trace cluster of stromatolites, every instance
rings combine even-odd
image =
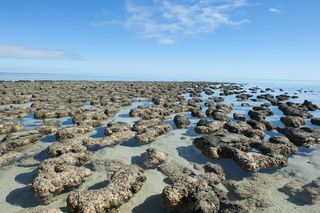
[[[76,81],[28,81],[8,82],[2,81],[0,85],[1,98],[0,103],[0,167],[5,167],[24,162],[27,150],[48,136],[54,137],[56,141],[46,147],[45,153],[46,159],[36,162],[36,174],[31,184],[32,192],[46,205],[64,196],[66,200],[65,207],[70,212],[113,212],[141,191],[150,171],[161,172],[167,177],[161,196],[164,206],[174,212],[248,212],[250,207],[231,199],[230,193],[221,189],[227,189],[236,194],[241,194],[241,187],[234,182],[228,180],[223,168],[217,164],[204,162],[193,169],[171,160],[174,152],[161,150],[152,147],[160,136],[169,135],[171,131],[191,131],[198,135],[193,138],[193,146],[200,150],[206,156],[216,159],[231,159],[243,170],[255,175],[262,169],[285,167],[288,163],[288,157],[297,153],[299,147],[311,147],[320,143],[320,129],[314,127],[320,124],[320,118],[313,117],[314,112],[319,110],[318,106],[307,100],[297,103],[297,94],[290,96],[281,89],[277,95],[272,95],[276,92],[270,88],[262,89],[257,87],[247,88],[243,85],[228,83],[202,82],[98,82]],[[280,190],[291,198],[311,205],[320,201],[320,188],[319,179],[307,182],[293,181],[283,186]],[[130,165],[118,159],[95,159],[95,151],[99,149],[109,149],[129,141],[138,146],[146,146],[145,150],[137,156],[138,160]],[[137,102],[142,103],[128,110],[127,117],[135,122],[118,121],[114,118],[121,109],[128,107]],[[104,174],[103,187],[95,189],[85,184],[96,174]],[[62,212],[63,209],[38,207],[25,211],[55,213]],[[20,119],[31,117],[42,123],[31,128],[23,124]],[[274,114],[275,108],[284,114],[277,119],[283,124],[277,125],[269,120]],[[98,128],[103,128],[103,137],[97,138],[91,136],[91,132]],[[234,106],[239,103],[245,113],[234,112]],[[236,98],[233,104],[226,104],[225,100],[230,97]],[[67,126],[60,121],[67,117],[71,122]],[[275,136],[269,137],[267,132],[273,132]]]

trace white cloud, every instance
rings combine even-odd
[[[270,8],[269,10],[270,12],[280,14],[282,11],[279,9],[274,8]]]
[[[38,59],[42,59],[63,60],[77,60],[81,58],[75,54],[71,53],[61,50],[46,49],[36,48],[28,46],[11,44],[1,44],[0,42],[0,58],[21,58]]]
[[[127,16],[122,25],[126,29],[134,32],[143,37],[155,39],[162,44],[170,44],[175,43],[178,38],[182,36],[188,36],[197,35],[214,31],[219,27],[225,25],[237,26],[250,22],[246,19],[234,20],[232,17],[234,10],[244,7],[247,3],[247,0],[178,0],[174,1],[166,0],[156,0],[144,1],[144,4],[136,0],[126,0],[126,10]],[[107,24],[113,23],[113,21],[106,21]],[[120,23],[117,20],[116,23]]]
[[[168,38],[159,38],[159,43],[162,44],[168,45],[176,43],[176,41]]]
[[[111,21],[106,21],[94,22],[90,24],[93,26],[98,26],[96,27],[102,26],[115,25],[119,25],[120,27],[123,23],[121,21],[113,20],[109,20]]]

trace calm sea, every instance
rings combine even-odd
[[[136,77],[121,76],[115,75],[105,75],[83,74],[74,74],[66,73],[68,74],[60,73],[18,73],[0,72],[0,80],[12,81],[23,80],[73,80],[96,81],[137,81],[158,80],[156,79],[151,79]],[[289,80],[262,80],[258,79],[254,80],[238,79],[208,79],[208,81],[231,82],[239,83],[243,83],[247,84],[251,86],[258,86],[264,88],[268,87],[275,88],[280,88],[287,89],[292,91],[300,89],[310,91],[320,92],[320,81],[311,81]]]

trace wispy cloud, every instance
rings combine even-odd
[[[273,13],[280,14],[282,11],[280,9],[274,8],[270,8],[269,11]]]
[[[180,0],[176,1],[164,0],[151,0],[147,3],[141,3],[141,1],[133,0],[126,0],[126,8],[127,18],[122,21],[122,26],[126,29],[134,32],[143,37],[155,39],[162,44],[174,44],[181,36],[187,36],[198,35],[211,32],[224,25],[235,26],[241,25],[250,22],[246,19],[233,20],[234,11],[243,7],[247,4],[247,0]],[[105,21],[107,22],[96,23],[96,25],[108,25],[116,23],[119,24],[119,21]]]
[[[9,44],[1,44],[0,42],[0,58],[21,58],[36,59],[40,59],[61,60],[77,60],[81,59],[78,55],[68,52],[62,50],[46,49],[32,47],[23,45]]]
[[[122,21],[114,20],[106,20],[108,21],[104,21],[94,22],[90,24],[93,26],[98,26],[96,27],[102,26],[115,25],[122,26],[123,24],[123,22]]]

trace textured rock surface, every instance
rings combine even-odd
[[[112,177],[115,173],[121,169],[125,168],[127,165],[124,161],[120,160],[110,159],[107,159],[103,160],[93,160],[92,162],[94,167],[94,171],[103,172],[106,176],[106,180],[107,182],[110,181]]]
[[[250,171],[259,171],[260,169],[269,168],[279,167],[283,167],[287,165],[287,159],[281,155],[269,156],[261,154],[251,152],[249,153],[240,151],[236,151],[233,157],[234,160],[239,166],[245,170]]]
[[[12,163],[17,159],[22,156],[22,153],[13,151],[14,152],[9,152],[0,156],[0,168],[11,164]]]
[[[162,193],[162,197],[166,205],[167,205],[171,208],[178,208],[177,212],[217,212],[220,208],[220,203],[218,198],[214,191],[211,188],[206,181],[202,181],[197,178],[191,177],[184,180],[179,180],[173,183],[172,185],[165,187]]]
[[[191,122],[186,116],[182,115],[176,115],[174,118],[174,122],[177,127],[177,128],[181,129],[185,128],[191,124]]]
[[[154,118],[156,119],[144,120],[140,120],[136,122],[133,126],[132,130],[138,133],[139,134],[143,132],[147,129],[151,127],[159,125],[163,123],[163,120],[159,118]]]
[[[203,118],[206,116],[205,114],[201,109],[197,108],[193,108],[189,111],[191,111],[191,115],[192,117]]]
[[[195,128],[195,132],[199,134],[209,134],[214,132],[220,129],[225,123],[225,121],[210,121],[203,119],[201,119],[197,124],[197,126]]]
[[[84,213],[93,212],[101,213],[106,212],[111,212],[116,211],[116,209],[124,203],[128,201],[132,196],[140,190],[146,178],[143,172],[143,170],[136,166],[132,165],[119,170],[113,175],[111,180],[107,187],[98,190],[80,191],[70,194],[67,200],[67,205],[70,212]]]
[[[228,187],[233,195],[238,199],[242,201],[243,205],[247,207],[252,211],[249,212],[256,212],[258,208],[259,209],[261,210],[262,209],[267,208],[273,205],[272,200],[269,194],[265,193],[268,189],[270,182],[268,177],[267,174],[264,174],[256,173],[251,177],[249,177],[244,179],[240,181],[236,181],[228,180],[224,182]]]
[[[148,148],[145,152],[141,154],[140,159],[141,163],[141,167],[145,169],[153,169],[157,167],[166,161],[168,155],[166,153],[159,151],[154,148]]]
[[[79,167],[75,166],[83,163],[88,160],[89,156],[85,153],[78,154],[76,153],[69,153],[60,156],[56,158],[52,158],[44,161],[39,165],[38,169],[38,173],[37,177],[33,180],[32,184],[32,188],[35,194],[45,203],[49,203],[55,195],[59,194],[65,190],[75,188],[79,186],[84,182],[87,177],[91,175],[91,170],[84,168]]]
[[[286,91],[278,88],[253,87],[243,84],[204,82],[127,82],[51,81],[10,82],[0,81],[0,135],[5,140],[0,142],[0,165],[10,165],[1,168],[0,174],[4,201],[0,203],[0,209],[4,212],[14,212],[20,209],[25,213],[36,209],[27,207],[40,206],[37,199],[30,195],[30,179],[37,175],[34,186],[47,203],[56,199],[49,207],[58,207],[63,211],[67,211],[65,199],[76,188],[83,190],[83,197],[74,200],[76,208],[85,209],[88,203],[96,213],[96,205],[101,211],[138,212],[160,211],[187,212],[245,212],[241,205],[249,207],[252,212],[316,212],[319,204],[311,205],[299,199],[300,193],[305,199],[306,186],[311,184],[310,180],[317,177],[318,160],[317,149],[298,148],[302,154],[288,158],[289,167],[278,170],[272,169],[259,172],[243,172],[236,164],[248,171],[256,171],[264,168],[284,166],[287,162],[286,157],[297,152],[297,146],[312,146],[319,143],[319,131],[315,128],[300,127],[304,125],[310,127],[310,117],[319,115],[318,107],[310,101],[298,102],[305,96],[319,104],[317,91],[291,90]],[[127,204],[118,208],[131,194],[124,186],[119,193],[118,186],[114,186],[111,193],[106,193],[101,187],[108,188],[116,173],[129,167],[123,162],[137,162],[138,156],[151,146],[170,154],[164,163],[164,155],[153,154],[150,150],[141,156],[147,167],[156,168],[169,177],[165,179],[157,170],[148,170],[145,174],[149,179],[139,193],[134,196]],[[176,130],[158,140],[159,135],[167,133],[166,124],[172,125],[173,116],[182,114],[187,116],[176,120],[178,125],[184,129],[189,123],[185,118],[193,114],[192,123],[199,121],[195,131],[208,136],[194,141],[203,153],[211,157],[228,159],[207,159],[190,142],[196,136],[192,129]],[[293,178],[309,180],[296,188],[291,185],[289,197],[276,190]],[[168,186],[165,196],[169,210],[161,204],[161,191],[165,186],[165,182]],[[135,144],[133,139],[136,134],[145,143],[157,140],[152,144]],[[35,129],[39,139],[32,139],[31,134],[26,134],[24,130]],[[87,151],[86,146],[94,152],[94,160],[86,164],[91,154]],[[229,192],[225,187],[229,180],[235,180]],[[308,186],[308,193],[317,194],[315,186]],[[286,116],[283,120],[286,125],[283,129],[280,122],[280,116]],[[39,164],[39,174],[34,174],[32,169]],[[311,118],[311,124],[316,125],[319,119]],[[218,162],[226,172],[226,176],[219,165],[206,162]],[[90,177],[86,178],[86,170],[93,173]],[[113,160],[109,158],[118,158],[124,161]],[[122,179],[121,185],[129,182]],[[86,196],[87,193],[101,196]],[[104,128],[107,121],[113,121]],[[48,155],[53,158],[43,160]],[[206,115],[206,119],[197,119]],[[59,142],[55,143],[55,134]],[[167,163],[173,159],[176,163]],[[132,128],[132,122],[136,122]],[[112,146],[124,142],[118,146]]]
[[[89,140],[85,141],[86,146],[87,145],[103,145],[101,146],[109,145],[109,146],[118,144],[127,141],[132,138],[136,135],[136,132],[132,131],[130,125],[130,124],[123,122],[110,122],[112,123],[108,123],[105,132],[106,137],[102,138],[103,139]]]
[[[157,137],[165,134],[172,130],[172,127],[169,125],[164,124],[160,124],[158,125],[149,127],[142,132],[136,135],[135,138],[138,143],[149,143],[155,141]]]
[[[62,211],[60,209],[56,208],[39,208],[32,210],[28,211],[24,210],[24,212],[33,213],[62,213]],[[23,212],[22,210],[21,213]]]
[[[197,148],[201,150],[203,154],[213,158],[231,158],[242,168],[248,171],[257,171],[261,169],[272,167],[282,167],[287,165],[286,155],[298,152],[294,145],[290,143],[278,144],[264,144],[260,139],[256,138],[249,138],[245,136],[238,134],[227,132],[224,130],[220,130],[216,132],[202,137],[194,139],[193,143]],[[251,148],[256,148],[262,152],[262,154],[253,152],[249,152]]]
[[[232,123],[234,122],[229,122],[224,124],[223,128],[227,130],[231,133],[241,134],[247,137],[251,137],[250,138],[254,137],[258,138],[263,139],[265,135],[264,136],[264,132],[258,129],[254,129],[248,124],[242,121],[238,121],[240,122]]]
[[[71,139],[76,137],[80,135],[80,134],[84,134],[89,132],[93,130],[94,129],[90,126],[85,126],[81,127],[75,126],[74,127],[64,128],[59,130],[56,134],[56,138],[59,140]]]
[[[298,149],[294,144],[289,141],[280,142],[276,143],[272,142],[275,140],[273,139],[269,139],[272,141],[269,143],[265,143],[257,144],[254,148],[258,149],[261,153],[267,155],[272,156],[279,155],[286,156],[290,154],[294,154],[298,153]]]
[[[129,123],[123,122],[110,122],[112,123],[108,123],[106,128],[105,131],[105,135],[109,136],[115,133],[122,132],[130,130],[130,128],[131,128]]]
[[[37,128],[37,129],[39,132],[40,133],[43,135],[56,134],[57,130],[58,132],[60,128],[59,126],[51,126],[43,125]]]
[[[176,162],[169,162],[162,164],[159,168],[159,170],[167,176],[172,181],[176,181],[182,177],[180,176],[188,176],[192,174],[194,174],[192,170],[183,166]]]
[[[244,121],[246,120],[246,116],[245,118],[243,115],[236,113],[235,114],[234,112],[233,117],[235,120]]]
[[[69,140],[62,142],[56,143],[49,146],[47,152],[48,150],[48,155],[51,157],[57,157],[64,154],[69,153],[85,153],[87,149],[86,147],[82,145],[82,143],[81,139],[71,139],[73,140]]]
[[[311,121],[312,124],[315,125],[320,126],[320,118],[312,118]]]
[[[194,145],[199,149],[206,155],[210,157],[217,158],[232,157],[233,153],[232,148],[235,148],[240,150],[245,151],[251,147],[251,144],[257,144],[261,143],[261,141],[257,139],[249,138],[242,135],[237,134],[233,133],[229,133],[228,131],[219,129],[221,130],[214,133],[201,137],[196,138],[193,142]]]
[[[16,119],[12,119],[8,118],[10,119],[0,119],[0,135],[3,134],[7,134],[15,132],[18,132],[23,130],[23,126],[16,121]]]
[[[279,104],[278,108],[287,116],[301,116],[305,118],[309,118],[313,117],[306,111],[309,110],[302,105],[288,102],[289,103],[283,103]]]
[[[206,173],[198,175],[196,175],[190,170],[178,164],[172,163],[167,163],[160,167],[161,171],[168,176],[172,183],[164,188],[161,196],[162,196],[164,203],[174,212],[244,212],[248,212],[242,206],[235,204],[228,200],[227,196],[217,188],[217,184],[219,184],[224,177],[224,174],[222,170],[219,166],[212,164],[206,164],[205,169]]]
[[[309,183],[305,183],[300,181],[293,181],[287,184],[286,184],[283,188],[279,189],[290,197],[301,201],[307,204],[315,204],[320,202],[320,178],[314,180]]]
[[[306,122],[304,118],[303,117],[295,116],[288,116],[284,117],[281,117],[281,121],[285,126],[297,128],[306,124]]]
[[[283,143],[287,143],[291,141],[285,136],[274,136],[270,138],[269,141],[270,143],[274,143],[276,144],[281,143],[279,144]]]
[[[309,127],[294,128],[292,127],[288,127],[284,128],[278,128],[278,131],[285,135],[289,140],[297,146],[311,146],[320,143],[320,130],[318,129],[313,129]]]
[[[38,131],[34,130],[30,131],[28,131],[13,133],[9,134],[3,138],[0,142],[0,155],[2,155],[9,152],[14,150],[31,144],[34,143],[39,140],[42,136]]]

